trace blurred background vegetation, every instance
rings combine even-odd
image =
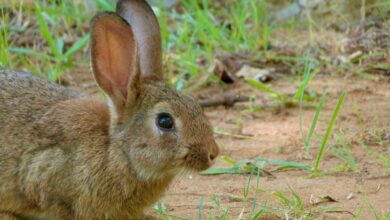
[[[303,69],[296,64],[302,61],[304,52],[309,48],[314,48],[317,54],[324,55],[310,57],[322,63],[333,62],[330,52],[339,51],[336,45],[321,45],[321,34],[325,32],[343,33],[351,32],[354,28],[380,21],[389,31],[389,0],[298,0],[294,1],[280,0],[269,1],[259,0],[226,1],[188,0],[178,1],[172,0],[150,0],[158,16],[161,25],[165,54],[164,61],[170,84],[192,92],[210,82],[218,82],[221,68],[217,62],[225,59],[217,57],[234,54],[247,62],[262,60],[266,62],[282,62],[289,67],[294,66],[291,72],[303,74]],[[103,10],[114,10],[115,0],[77,0],[67,1],[63,0],[29,1],[3,0],[0,4],[0,47],[0,68],[24,69],[36,74],[46,76],[54,80],[61,80],[64,73],[69,74],[73,71],[85,71],[89,64],[89,21],[96,12]],[[229,70],[236,71],[240,67],[228,66]],[[304,39],[296,46],[296,37]],[[303,33],[299,30],[309,31]]]

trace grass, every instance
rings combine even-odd
[[[207,0],[200,1],[194,0],[183,1],[183,13],[160,11],[159,19],[162,29],[162,33],[165,51],[172,51],[174,55],[167,55],[165,61],[168,67],[174,66],[174,69],[168,69],[170,76],[170,83],[175,84],[186,78],[190,81],[199,81],[200,74],[207,74],[206,80],[201,81],[192,85],[189,82],[184,90],[188,92],[198,88],[209,80],[212,80],[212,74],[208,69],[210,65],[199,65],[199,60],[204,60],[208,63],[214,59],[214,54],[219,51],[238,51],[257,52],[260,50],[267,50],[269,42],[269,38],[272,29],[267,21],[267,14],[264,6],[265,2],[261,0],[235,1],[228,4],[224,7],[219,7]],[[171,71],[175,71],[180,74],[172,74]]]
[[[338,145],[334,145],[331,147],[332,153],[344,161],[346,166],[346,170],[347,170],[351,169],[352,171],[357,172],[358,170],[358,166],[356,161],[355,160],[351,150],[350,146],[347,142],[343,136],[343,134],[334,134],[335,138],[338,143]]]
[[[87,11],[87,4],[78,4],[72,1],[65,1],[57,3],[53,2],[46,3],[38,1],[34,4],[22,4],[17,1],[13,1],[13,3],[0,5],[2,14],[2,25],[3,27],[0,41],[3,46],[1,50],[1,68],[13,68],[18,69],[22,67],[35,74],[47,77],[53,80],[60,78],[62,74],[75,68],[75,66],[82,66],[89,62],[86,55],[89,39],[88,30],[82,27],[88,23],[94,11]],[[31,35],[38,33],[38,37],[31,37]],[[20,39],[25,39],[21,43]],[[10,15],[15,14],[15,16]]]
[[[299,163],[288,161],[268,159],[258,157],[252,160],[245,160],[237,162],[231,158],[227,156],[221,156],[221,159],[231,166],[227,168],[211,168],[205,171],[201,172],[202,175],[210,175],[233,174],[249,174],[261,172],[266,171],[263,169],[266,164],[271,164],[276,166],[275,170],[291,169],[295,169],[310,170],[311,166]]]
[[[390,151],[383,153],[382,154],[383,150],[380,151],[373,149],[367,145],[364,141],[359,141],[360,146],[368,152],[368,154],[372,156],[377,159],[382,166],[388,169],[390,168]]]
[[[318,172],[319,170],[320,162],[323,156],[324,151],[331,132],[333,128],[335,122],[337,118],[344,101],[346,94],[347,93],[342,93],[340,96],[333,113],[327,128],[326,133],[325,133],[321,143],[315,164],[313,168],[314,172]]]
[[[50,1],[46,3],[38,1],[34,4],[20,4],[17,0],[9,4],[1,4],[2,24],[5,27],[0,35],[1,50],[0,57],[0,68],[26,68],[33,73],[55,79],[76,66],[88,65],[87,47],[89,39],[87,24],[95,12],[101,10],[114,10],[113,1],[103,0],[92,0],[94,1],[77,3],[73,1]],[[165,52],[169,51],[165,57],[166,68],[169,76],[169,80],[172,85],[182,82],[198,81],[201,73],[207,73],[208,65],[197,65],[199,59],[204,59],[208,62],[212,60],[214,54],[217,50],[226,51],[242,51],[255,52],[268,49],[269,39],[272,29],[267,21],[267,14],[263,0],[237,1],[226,6],[227,8],[218,7],[206,0],[200,2],[196,0],[183,1],[182,12],[159,10],[158,17],[161,27]],[[40,37],[28,43],[33,45],[26,47],[10,39],[9,36],[14,36],[19,32],[26,32],[38,30]],[[192,86],[188,83],[184,86],[186,91],[191,91],[203,85],[203,81]],[[32,17],[31,24],[18,23],[17,17],[21,18]],[[16,13],[15,19],[10,15]]]
[[[332,212],[337,210],[335,207],[331,206],[309,207],[305,205],[302,199],[296,191],[289,186],[288,187],[291,195],[290,196],[280,191],[274,192],[274,194],[280,201],[283,208],[282,209],[283,214],[284,212],[285,219],[316,219],[316,217],[319,213],[323,213]]]

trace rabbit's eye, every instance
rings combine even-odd
[[[160,113],[157,115],[156,122],[157,126],[163,131],[172,131],[174,127],[174,120],[172,116],[168,113]]]

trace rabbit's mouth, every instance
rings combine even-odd
[[[212,166],[211,165],[207,163],[199,162],[193,163],[195,162],[189,161],[191,162],[186,161],[185,167],[190,170],[193,171],[202,171],[207,169]]]
[[[210,159],[210,157],[208,153],[204,153],[200,154],[199,152],[193,153],[190,152],[184,157],[185,165],[186,168],[192,170],[197,171],[201,171],[205,170],[209,168],[214,164],[214,160],[212,159]]]

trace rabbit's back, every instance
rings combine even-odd
[[[47,181],[44,177],[46,172],[34,172],[34,166],[38,167],[44,165],[45,161],[58,165],[58,161],[64,159],[64,154],[56,148],[53,148],[45,151],[46,148],[52,146],[57,140],[39,135],[39,132],[45,132],[46,126],[39,125],[40,121],[57,105],[62,102],[73,98],[80,95],[45,79],[33,76],[29,73],[6,70],[0,70],[0,180],[0,219],[3,219],[2,211],[13,210],[11,211],[28,210],[33,210],[34,206],[30,203],[31,198],[37,198],[41,189],[39,189],[40,184],[48,190],[48,185],[42,183]],[[54,177],[58,176],[58,171],[64,174],[64,170],[59,165],[56,171],[50,166],[46,165],[47,173]],[[47,128],[48,132],[53,128]],[[28,194],[29,199],[25,199]]]
[[[40,118],[55,104],[65,100],[79,96],[77,93],[67,89],[47,80],[33,76],[26,72],[19,72],[7,70],[0,70],[0,145],[6,145],[0,147],[7,147],[11,142],[14,147],[21,141],[31,141],[25,137],[31,136],[34,128],[34,122]]]

